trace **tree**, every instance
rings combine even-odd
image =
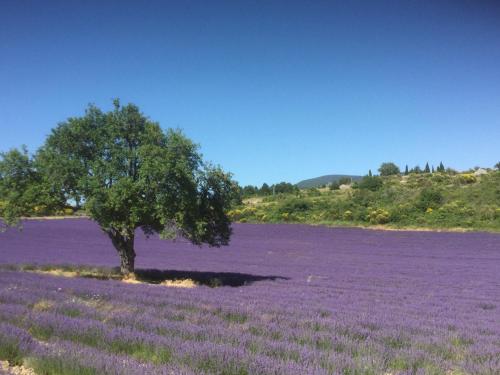
[[[297,186],[290,183],[284,182],[280,182],[280,183],[273,185],[272,184],[271,190],[273,190],[274,189],[275,194],[280,194],[295,193],[299,191],[298,187]]]
[[[496,163],[494,167],[498,170],[500,170],[500,162]]]
[[[14,149],[4,153],[0,153],[0,200],[3,204],[0,210],[0,215],[4,220],[6,224],[17,223],[19,216],[45,215],[52,214],[64,207],[64,199],[57,191],[51,190],[44,177],[39,171],[36,165],[36,160],[28,154],[27,148],[24,145],[20,150]]]
[[[269,195],[273,192],[267,183],[263,183],[263,184],[260,189],[260,194],[263,195]]]
[[[409,172],[413,173],[418,174],[422,173],[422,168],[421,170],[420,166],[416,165],[418,166],[416,166]]]
[[[368,176],[371,177],[372,177],[372,173],[371,169],[369,169]]]
[[[164,238],[172,238],[179,235],[196,244],[206,243],[212,246],[228,245],[231,233],[230,220],[226,214],[238,186],[231,180],[231,176],[219,168],[203,162],[196,146],[178,130],[163,131],[158,124],[148,120],[133,103],[123,106],[115,99],[114,110],[106,113],[94,106],[89,106],[83,117],[73,117],[60,124],[53,130],[36,156],[40,171],[54,190],[62,193],[65,199],[83,203],[86,211],[108,236],[120,256],[122,274],[134,273],[135,265],[134,237],[136,229],[140,228],[148,235],[159,233]]]
[[[258,191],[258,188],[254,186],[250,185],[248,185],[242,188],[242,195],[245,197],[256,195]]]
[[[378,170],[381,176],[385,176],[396,175],[400,174],[400,170],[398,166],[391,162],[385,162],[387,163],[382,163],[379,169]]]
[[[425,166],[424,173],[429,173],[431,172],[428,162],[427,162]]]
[[[409,173],[409,169],[407,164],[405,167],[405,171],[404,174],[406,177]]]
[[[445,172],[445,168],[442,162],[441,161],[437,169],[438,172]]]
[[[435,170],[433,165],[431,168],[431,173],[435,173]]]

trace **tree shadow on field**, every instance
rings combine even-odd
[[[290,280],[289,278],[280,276],[269,276],[255,275],[243,273],[223,272],[186,271],[174,270],[142,269],[136,269],[133,275],[124,277],[120,272],[120,268],[116,267],[112,268],[106,267],[83,265],[63,264],[56,265],[52,264],[18,264],[14,265],[0,265],[0,270],[20,271],[47,274],[55,276],[74,277],[79,277],[103,280],[114,280],[132,283],[160,284],[168,286],[189,287],[193,287],[197,285],[205,285],[211,287],[220,287],[224,286],[237,287],[249,285],[255,282],[262,281]]]
[[[169,280],[190,280],[199,285],[204,285],[212,287],[219,287],[223,286],[238,287],[249,285],[255,282],[264,281],[289,280],[289,278],[280,276],[264,276],[241,273],[225,272],[213,272],[191,271],[168,270],[146,269],[136,269],[135,274],[137,280],[148,283],[159,284]]]

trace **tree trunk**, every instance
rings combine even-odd
[[[125,276],[133,274],[135,269],[135,256],[136,256],[134,248],[134,230],[129,231],[125,234],[115,229],[111,229],[106,231],[112,242],[120,257],[120,269],[121,273]]]

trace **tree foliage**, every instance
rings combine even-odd
[[[203,162],[196,146],[178,130],[163,131],[157,123],[151,121],[140,112],[138,107],[132,104],[123,106],[115,99],[113,111],[104,112],[94,106],[89,106],[84,116],[70,118],[53,129],[45,143],[36,155],[36,176],[42,176],[50,191],[59,192],[65,201],[84,206],[86,211],[108,235],[120,255],[122,272],[129,273],[134,271],[134,237],[136,228],[140,228],[147,234],[159,233],[165,237],[181,236],[196,244],[206,243],[212,246],[227,245],[231,234],[230,221],[226,213],[237,190],[231,176],[219,168]],[[16,203],[18,216],[26,208]],[[17,156],[26,165],[26,156]]]
[[[2,203],[0,209],[0,215],[6,224],[15,224],[22,215],[46,215],[56,211],[64,207],[64,201],[62,195],[48,184],[44,175],[40,173],[36,160],[30,156],[24,145],[20,150],[14,149],[0,155],[0,200]]]
[[[385,162],[387,163],[382,163],[378,170],[381,176],[399,175],[400,171],[399,167],[395,164],[391,162]]]

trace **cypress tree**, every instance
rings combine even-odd
[[[430,168],[428,162],[427,162],[425,166],[424,173],[430,173]]]
[[[406,165],[404,175],[408,175],[409,173],[408,165]]]

